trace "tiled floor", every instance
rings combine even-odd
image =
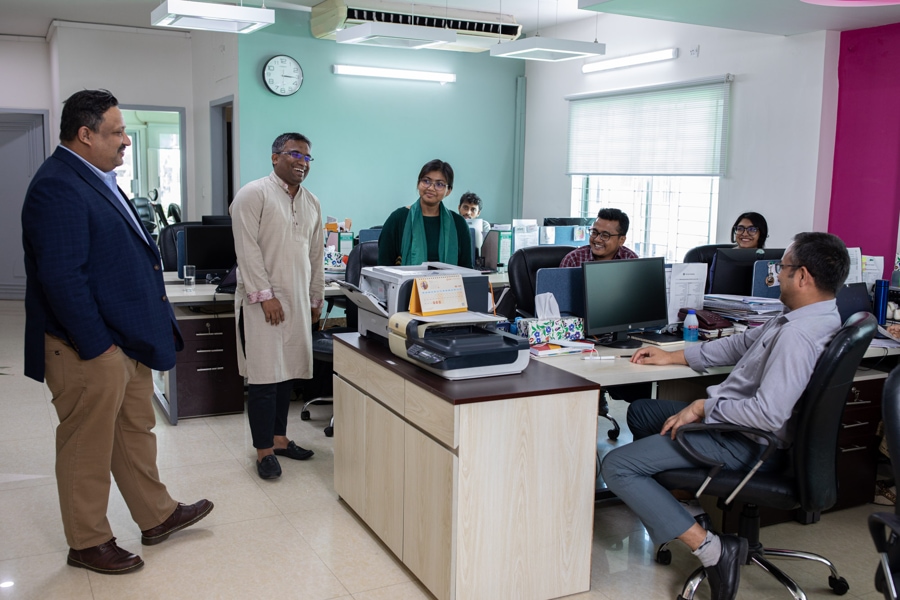
[[[281,461],[284,473],[279,481],[263,481],[256,477],[248,427],[244,415],[184,420],[173,428],[160,418],[157,427],[160,471],[173,496],[188,503],[205,496],[215,502],[216,508],[202,523],[177,534],[159,546],[141,547],[139,532],[115,487],[108,512],[120,545],[143,556],[147,566],[132,575],[106,576],[68,567],[54,479],[54,430],[57,420],[45,387],[21,376],[24,313],[21,302],[0,302],[0,598],[67,599],[172,599],[240,598],[408,600],[430,597],[335,495],[332,484],[333,442],[321,433],[332,410],[327,406],[313,408],[313,421],[300,421],[298,404],[292,407],[289,435],[301,445],[317,451],[309,462]],[[675,543],[671,566],[658,566],[643,528],[627,508],[617,503],[596,506],[591,591],[571,598],[586,599],[677,598],[682,580],[697,564],[684,547]],[[764,528],[763,537],[770,545],[817,551],[831,558],[852,586],[846,598],[880,599],[872,584],[877,558],[866,530],[866,515],[885,508],[870,505],[827,515],[816,525],[787,524]],[[827,568],[796,562],[785,566],[812,599],[834,597],[827,586]],[[789,598],[787,593],[759,570],[746,568],[739,599]],[[624,404],[616,401],[615,413],[623,418]],[[709,598],[705,583],[697,597]]]

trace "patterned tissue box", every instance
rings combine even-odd
[[[527,338],[530,345],[541,344],[563,339],[574,340],[584,339],[583,319],[576,317],[563,317],[554,319],[544,319],[530,318],[518,320],[518,335]]]

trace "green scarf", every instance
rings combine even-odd
[[[420,265],[428,260],[427,244],[420,201],[416,201],[410,207],[405,224],[401,250],[402,265]],[[441,230],[439,245],[439,261],[450,264],[457,264],[459,260],[459,243],[453,216],[447,208],[441,202],[440,207]]]

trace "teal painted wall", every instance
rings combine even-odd
[[[435,157],[449,162],[455,170],[455,188],[444,204],[455,211],[461,194],[471,189],[485,201],[483,217],[493,222],[509,222],[513,214],[515,143],[516,78],[524,75],[523,61],[490,57],[487,52],[477,54],[432,50],[402,50],[344,45],[311,37],[308,13],[277,10],[275,26],[239,38],[239,104],[241,185],[271,172],[270,146],[277,134],[295,130],[311,138],[314,161],[305,185],[320,198],[324,215],[353,219],[355,230],[381,224],[394,209],[417,200],[416,181],[420,167]],[[457,82],[450,84],[341,76],[331,73],[334,63],[457,73]],[[264,89],[261,74],[264,63],[275,54],[287,54],[299,60],[305,77],[301,89],[291,97],[278,97]]]

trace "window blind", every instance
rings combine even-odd
[[[657,86],[569,96],[569,137],[567,175],[634,175],[725,176],[728,134],[731,74],[714,78]]]

